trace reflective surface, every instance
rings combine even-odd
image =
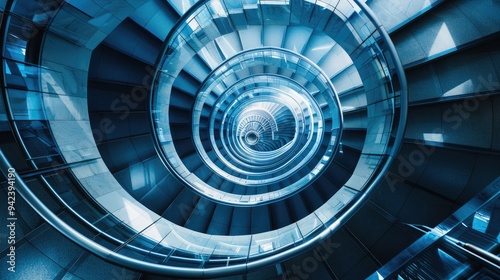
[[[500,245],[499,237],[500,233],[499,226],[500,222],[497,210],[500,199],[500,178],[493,182],[474,198],[459,209],[450,217],[429,232],[375,273],[368,279],[413,279],[417,278],[450,279],[462,278],[473,279],[494,279],[499,277],[500,259],[496,253]]]
[[[168,106],[176,101],[170,101],[168,92],[159,92],[155,100],[163,100],[154,108],[163,108],[154,117],[157,131],[164,132],[159,137],[161,147],[170,168],[189,186],[203,195],[216,200],[220,203],[243,205],[256,205],[267,204],[290,196],[311,184],[324,170],[333,158],[339,142],[342,120],[339,102],[333,87],[324,73],[305,58],[283,49],[266,48],[243,52],[224,62],[209,75],[201,85],[195,97],[192,114],[193,142],[200,159],[219,179],[214,178],[208,184],[199,178],[205,174],[196,171],[200,166],[190,169],[187,166],[194,158],[182,159],[174,152],[178,149],[187,149],[186,144],[173,141],[166,132],[171,130]],[[235,194],[217,189],[225,182],[246,187],[268,186],[273,191],[269,192],[262,188],[256,190],[256,194],[242,196],[241,192]],[[308,77],[301,83],[295,76]],[[258,72],[270,68],[274,68],[273,72]],[[301,177],[293,174],[306,174]],[[163,84],[157,87],[165,88]]]
[[[394,93],[377,81],[388,74],[384,58],[369,54],[378,52],[365,29],[357,29],[359,33],[345,34],[340,30],[332,29],[335,21],[323,22],[319,25],[288,18],[287,14],[295,15],[289,3],[254,3],[262,9],[247,4],[209,1],[200,3],[181,19],[166,41],[163,54],[158,66],[152,100],[152,124],[164,162],[185,185],[205,197],[223,204],[244,206],[268,204],[289,197],[311,184],[328,166],[334,157],[342,130],[342,116],[337,95],[327,74],[332,66],[328,65],[323,71],[312,61],[298,54],[300,50],[297,45],[283,48],[275,48],[264,41],[245,44],[244,40],[239,51],[236,46],[228,46],[224,43],[238,32],[263,28],[269,24],[290,24],[291,31],[296,26],[307,32],[334,42],[338,38],[347,37],[338,43],[349,56],[337,64],[354,63],[364,80],[370,123],[364,153],[370,154],[370,167],[359,165],[363,178],[353,178],[349,186],[357,191],[364,187],[363,179],[369,179],[375,166],[384,162],[378,155],[384,155],[388,146],[394,111]],[[192,97],[174,89],[183,81],[182,72],[188,72],[201,83],[194,96],[191,125],[193,129],[193,143],[198,155],[180,156],[184,150],[191,150],[187,142],[176,142],[174,138],[179,122],[172,108],[183,106],[177,102]],[[265,131],[268,126],[271,141],[263,141],[262,146],[273,147],[272,141],[282,141],[279,148],[264,152],[248,148],[248,142],[242,141],[241,133],[248,129]],[[331,6],[327,3],[311,4],[311,9],[320,4],[324,14],[341,21],[354,12],[348,8],[355,4],[341,1],[339,5]],[[289,117],[284,116],[281,107],[290,109]],[[256,21],[249,20],[249,14],[257,12]],[[370,67],[375,67],[379,77],[373,76]],[[248,192],[245,188],[267,186]],[[279,13],[266,9],[275,5]],[[207,182],[208,172],[213,172],[214,176]],[[261,118],[263,111],[272,118]],[[288,134],[287,139],[272,138]],[[357,39],[363,47],[354,47]],[[257,113],[256,107],[255,103],[261,105]],[[247,19],[241,22],[242,14]],[[206,168],[201,167],[197,162],[201,162]]]
[[[199,2],[185,15],[191,4],[185,1],[172,1],[172,8],[182,16],[160,55],[151,104],[151,132],[168,169],[158,169],[166,194],[153,199],[155,203],[172,202],[161,215],[131,195],[124,187],[141,185],[141,168],[130,167],[129,186],[121,175],[110,171],[111,167],[129,169],[105,161],[99,147],[107,136],[113,140],[116,162],[125,154],[121,140],[112,139],[114,122],[100,123],[97,130],[91,126],[87,108],[88,68],[93,50],[117,25],[142,4],[138,1],[113,1],[93,7],[76,1],[68,1],[49,11],[32,10],[28,18],[55,17],[43,33],[44,45],[37,45],[40,52],[34,63],[23,57],[29,50],[20,36],[19,47],[11,47],[12,58],[4,58],[6,115],[31,166],[34,171],[19,191],[41,215],[62,233],[84,248],[113,263],[157,274],[198,277],[223,276],[275,264],[311,248],[339,229],[360,206],[379,183],[399,149],[406,119],[406,85],[397,56],[379,24],[373,23],[362,8],[350,1],[308,2],[302,7],[285,1],[222,2],[218,1]],[[343,169],[332,162],[341,157],[340,140],[343,134],[343,108],[338,97],[358,89],[360,104],[367,104],[361,117],[366,123],[366,134],[346,176],[335,178]],[[244,217],[272,211],[277,211],[269,226],[248,230]],[[205,210],[212,206],[216,214],[205,229],[194,229],[198,215],[185,216],[182,206],[191,213],[214,213]],[[280,221],[286,199],[297,203],[296,211],[289,220]],[[113,113],[130,113],[132,101],[123,98],[109,102],[116,105],[128,101],[126,110],[112,106]],[[53,201],[66,210],[60,218],[44,204]],[[50,197],[40,201],[44,196],[29,191],[43,185]],[[321,182],[322,174],[329,174],[339,186]],[[346,69],[351,77],[348,82],[334,82]],[[103,71],[99,73],[116,79],[123,72]],[[314,204],[300,204],[303,195],[313,197]],[[134,119],[124,117],[132,129],[144,129],[132,123]],[[137,150],[146,145],[126,139]],[[321,48],[306,48],[309,36],[312,44]],[[270,36],[284,25],[287,31]],[[190,199],[198,203],[193,207],[184,203]],[[266,28],[265,36],[251,37]],[[197,190],[196,197],[184,186]],[[66,15],[71,15],[72,23],[67,25]],[[309,21],[311,13],[320,13]],[[146,153],[136,157],[148,158]],[[79,17],[83,13],[93,17]],[[61,48],[68,52],[54,52]]]

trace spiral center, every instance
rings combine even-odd
[[[254,131],[249,131],[251,132],[247,132],[247,134],[245,136],[245,141],[247,144],[252,146],[258,143],[259,139],[258,133]]]

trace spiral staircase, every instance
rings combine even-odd
[[[2,184],[1,201],[9,201],[9,168],[16,169],[16,273],[8,271],[8,228],[1,229],[2,279],[180,279],[188,278],[253,279],[363,279],[376,272],[433,228],[470,201],[500,175],[500,66],[498,1],[388,0],[275,1],[269,0],[215,0],[37,1],[0,1],[2,44],[2,95],[0,108]],[[490,208],[489,234],[500,223]],[[498,241],[490,241],[488,251],[498,255]],[[2,210],[2,221],[8,221],[8,213]],[[475,273],[476,266],[461,273]]]

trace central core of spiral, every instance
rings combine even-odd
[[[176,176],[188,186],[208,198],[227,204],[245,206],[265,204],[288,197],[312,184],[328,166],[336,153],[342,128],[342,115],[338,98],[329,78],[316,64],[300,54],[281,48],[265,47],[240,52],[213,69],[198,87],[193,97],[190,114],[190,142],[185,141],[186,133],[184,125],[175,123],[179,116],[168,111],[176,112],[178,107],[169,105],[179,102],[176,98],[179,93],[172,90],[176,80],[171,71],[173,65],[180,61],[183,52],[174,52],[168,56],[163,74],[167,76],[158,83],[157,112],[156,123],[160,132],[171,131],[173,136],[159,140],[168,165]]]
[[[247,144],[252,146],[258,143],[259,139],[259,136],[257,132],[253,131],[249,131],[245,136],[245,141]]]

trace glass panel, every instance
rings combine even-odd
[[[11,111],[15,120],[44,120],[44,113],[43,104],[42,100],[41,93],[37,92],[21,90],[11,89],[7,89]]]
[[[9,26],[7,31],[6,40],[4,47],[4,57],[12,59],[16,61],[36,63],[39,51],[36,43],[41,39],[42,33],[39,26],[24,18],[13,15],[10,18]]]
[[[97,31],[97,28],[89,24],[85,19],[91,20],[90,18],[79,10],[68,4],[66,4],[59,10],[57,15],[51,23],[50,27],[50,31],[55,33],[72,42],[84,45],[91,39]]]
[[[15,0],[10,12],[26,18],[31,19],[35,22],[41,24],[46,24],[54,12],[59,6],[61,1],[57,0],[28,1]]]
[[[74,183],[71,173],[71,170],[67,168],[63,168],[58,170],[51,174],[44,175],[44,178],[51,188],[64,202],[70,206],[76,205],[86,199],[86,197],[81,191],[79,186]]]
[[[33,160],[38,167],[43,167],[56,166],[62,164],[63,160],[59,154],[59,151],[54,142],[45,121],[34,120],[32,121],[16,121],[20,136],[27,150],[30,155],[30,159]]]
[[[4,62],[6,83],[8,87],[35,91],[39,91],[39,87],[38,80],[40,68],[41,67],[6,59]]]

